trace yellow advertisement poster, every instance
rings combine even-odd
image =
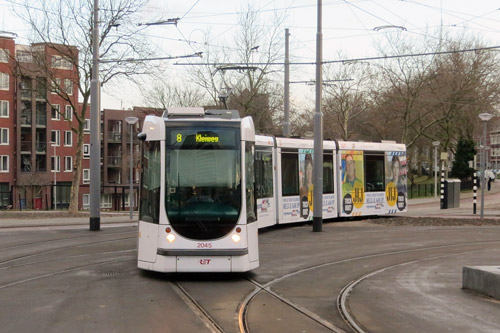
[[[365,196],[364,189],[364,180],[363,151],[342,151],[341,159],[342,181],[343,211],[347,214],[351,214],[354,208],[360,209],[363,205]]]

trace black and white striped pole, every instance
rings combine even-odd
[[[476,210],[477,204],[477,174],[476,170],[474,170],[473,183],[473,214],[476,214],[477,208]]]
[[[444,160],[442,160],[441,165],[441,174],[440,193],[440,209],[444,209],[445,203],[444,193],[445,185],[445,179]]]

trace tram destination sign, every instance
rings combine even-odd
[[[224,146],[234,147],[239,140],[237,130],[233,128],[185,128],[183,129],[171,129],[169,137],[169,145],[174,146],[180,145],[185,148],[187,148],[192,145],[210,145],[217,144],[220,149]]]

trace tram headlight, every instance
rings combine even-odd
[[[233,234],[232,237],[232,239],[234,243],[238,243],[239,242],[241,238],[240,235],[237,234]]]
[[[171,234],[168,234],[167,237],[166,237],[169,243],[173,243],[175,240],[175,235]]]

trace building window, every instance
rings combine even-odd
[[[90,158],[90,144],[83,144],[83,157],[86,158]]]
[[[0,155],[0,172],[9,172],[9,156],[7,155]]]
[[[9,129],[7,128],[0,128],[0,145],[8,145],[9,143]]]
[[[9,90],[9,75],[5,73],[0,73],[0,90]]]
[[[65,108],[65,119],[68,120],[72,120],[73,118],[73,110],[72,106],[68,105],[66,105]]]
[[[59,172],[60,170],[60,156],[52,156],[51,161],[51,171]]]
[[[52,56],[51,60],[52,62],[52,67],[55,68],[70,70],[74,69],[73,68],[72,61],[67,58],[60,56]]]
[[[102,193],[101,196],[101,208],[112,208],[112,205],[111,194]]]
[[[1,102],[0,100],[0,117],[3,118],[8,118],[9,116],[9,101],[2,100]]]
[[[8,63],[9,61],[9,59],[10,53],[8,49],[0,49],[0,63]]]
[[[73,169],[73,157],[71,156],[65,156],[65,172],[71,172]]]
[[[90,194],[83,194],[83,209],[89,209],[90,203]]]
[[[83,128],[85,132],[90,132],[90,119],[85,119],[84,128]]]
[[[33,61],[32,52],[27,50],[16,50],[16,57],[18,62],[21,62],[30,63]]]
[[[61,83],[61,79],[59,78],[55,78],[53,82],[52,80],[52,85],[51,94],[58,94],[60,90]]]
[[[90,169],[83,169],[83,183],[86,184],[90,183]]]
[[[58,104],[53,104],[55,105],[51,105],[51,119],[54,120],[60,120],[60,105]]]
[[[54,144],[56,146],[60,146],[60,130],[52,130],[51,133],[51,144]]]
[[[68,95],[73,95],[73,82],[71,80],[67,79],[64,80],[65,90]]]
[[[131,197],[129,193],[125,193],[124,196],[123,200],[124,202],[124,206],[126,207],[130,207],[130,197]]]
[[[72,135],[72,131],[65,131],[64,134],[65,138],[64,139],[64,146],[72,146],[72,141],[73,136]]]
[[[0,145],[8,145],[9,143],[9,129],[7,128],[0,128]]]

